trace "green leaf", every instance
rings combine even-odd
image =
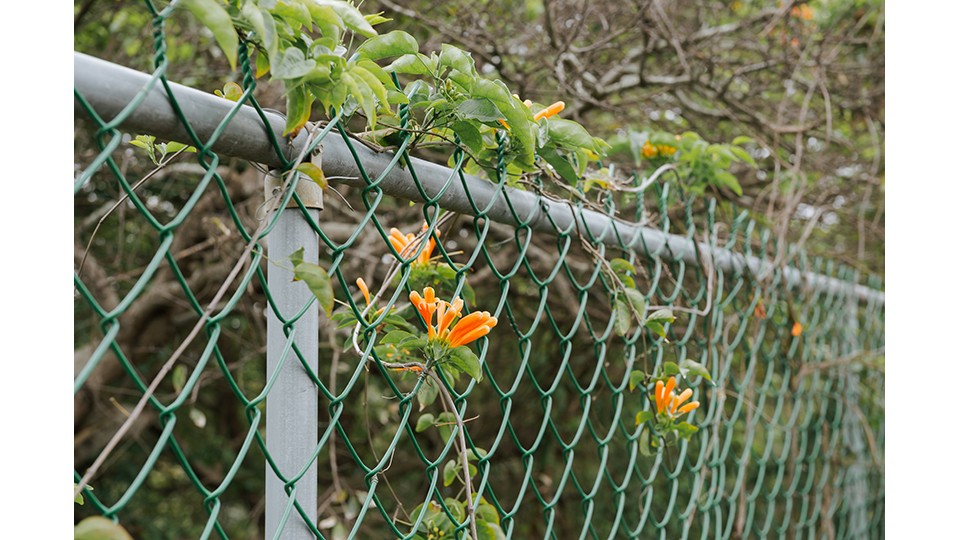
[[[653,411],[643,411],[638,413],[636,417],[636,425],[640,426],[639,425],[655,417]]]
[[[678,374],[681,372],[679,367],[676,363],[672,362],[665,362],[662,367],[662,375],[669,376],[673,376]]]
[[[321,6],[328,6],[336,13],[347,27],[356,32],[366,37],[371,38],[378,34],[364,17],[359,10],[342,0],[312,0],[317,4]]]
[[[445,442],[449,439],[452,434],[454,428],[457,424],[456,416],[452,413],[448,412],[438,414],[435,424],[438,429],[441,439]]]
[[[728,148],[733,154],[749,164],[754,167],[758,167],[756,163],[752,156],[745,150],[737,146],[733,146]]]
[[[176,392],[179,394],[183,388],[186,382],[186,366],[182,364],[178,364],[174,370],[172,376],[172,383]]]
[[[732,140],[732,145],[740,145],[755,142],[753,138],[746,136],[738,136]]]
[[[420,403],[421,409],[433,403],[439,395],[439,391],[435,384],[422,384],[417,397]]]
[[[594,152],[595,146],[593,138],[582,126],[572,121],[553,117],[547,119],[548,133],[552,141],[569,150],[576,150],[580,148],[584,148]]]
[[[382,17],[383,11],[375,14],[369,14],[364,16],[367,21],[372,25],[380,24],[386,22],[392,21],[393,19]]]
[[[644,325],[647,328],[651,330],[656,334],[664,338],[666,338],[665,334],[665,330],[662,324],[652,321],[646,321]]]
[[[218,94],[217,95],[234,102],[237,102],[242,96],[244,92],[242,88],[237,84],[233,82],[227,82],[224,86],[222,94],[219,91],[214,93]]]
[[[565,157],[562,156],[560,151],[554,148],[544,148],[537,154],[554,168],[557,173],[565,180],[572,185],[576,185],[579,180],[577,172]]]
[[[650,457],[654,456],[657,452],[653,451],[650,441],[650,428],[644,428],[640,436],[638,444],[640,452],[643,456]]]
[[[270,68],[270,62],[267,54],[259,53],[256,58],[256,67],[255,78],[259,78],[268,72]]]
[[[475,73],[474,63],[469,54],[454,46],[444,43],[439,58],[439,66],[447,66],[462,73],[466,74]]]
[[[307,176],[321,187],[325,192],[327,187],[327,182],[322,170],[314,164],[309,162],[302,162],[296,169]]]
[[[295,276],[304,281],[319,301],[321,306],[327,315],[331,313],[334,307],[334,296],[330,279],[326,271],[317,265],[310,263],[303,262],[295,266]]]
[[[446,462],[443,471],[443,478],[444,486],[448,486],[452,484],[455,479],[460,468],[456,461],[451,460]]]
[[[324,38],[329,39],[335,44],[340,42],[342,31],[344,27],[343,21],[330,6],[322,6],[312,1],[307,1],[306,4],[314,24],[316,24]]]
[[[690,359],[687,359],[680,363],[679,368],[686,378],[688,373],[700,376],[706,379],[712,383],[712,381],[709,371],[704,366]]]
[[[446,497],[444,502],[455,520],[462,522],[466,517],[466,513],[464,507],[464,503],[450,497]],[[453,540],[452,534],[449,540]]]
[[[628,332],[630,327],[631,313],[630,309],[624,301],[619,297],[617,297],[616,302],[615,317],[616,315],[615,330],[617,334],[623,336]]]
[[[129,141],[129,144],[139,147],[148,151],[153,151],[153,137],[150,137],[150,141],[147,141],[140,139],[144,136],[138,136],[136,139]]]
[[[388,97],[383,83],[374,75],[363,67],[355,66],[349,71],[352,75],[359,78],[367,85],[382,107],[386,107],[388,102]],[[372,130],[375,126],[370,125]]]
[[[400,30],[396,30],[370,39],[366,41],[355,51],[362,56],[372,60],[377,60],[390,57],[418,53],[419,47],[417,40],[409,34]]]
[[[499,526],[483,521],[478,521],[476,525],[478,540],[499,540],[500,538],[504,538],[503,533]],[[499,530],[499,536],[497,533]]]
[[[474,119],[480,122],[495,122],[498,120],[505,120],[506,116],[499,109],[494,102],[486,98],[476,98],[465,100],[456,107],[455,111],[467,119]]]
[[[662,324],[667,323],[671,323],[676,319],[673,315],[671,310],[667,309],[662,309],[656,311],[646,318],[648,322],[654,322]]]
[[[312,94],[302,86],[293,86],[287,80],[287,100],[286,123],[285,130],[283,136],[290,134],[295,137],[300,130],[306,123],[309,119],[314,98]]]
[[[400,57],[384,68],[385,71],[392,71],[396,73],[402,73],[418,75],[434,75],[437,71],[437,66],[434,60],[420,53],[414,54],[407,54]]]
[[[469,347],[464,345],[448,350],[447,360],[449,365],[469,375],[476,380],[480,381],[482,376],[481,369],[478,357],[474,353]]]
[[[415,429],[416,432],[422,432],[434,425],[435,419],[433,414],[428,413],[421,415],[418,419]]]
[[[299,264],[303,263],[303,259],[304,247],[301,247],[290,255],[288,258],[295,268]]]
[[[304,52],[297,48],[293,47],[286,48],[272,69],[272,80],[283,79],[294,79],[305,76],[312,70],[318,66],[315,60],[305,58]]]
[[[382,339],[380,343],[385,345],[388,344],[401,344],[407,341],[418,339],[417,337],[407,332],[400,330],[395,330],[390,332]]]
[[[175,153],[183,149],[187,152],[196,152],[196,148],[192,146],[188,146],[182,143],[170,141],[166,146],[167,152],[171,153]]]
[[[342,80],[345,84],[350,96],[354,97],[359,103],[362,108],[367,119],[367,125],[371,130],[375,127],[376,119],[376,113],[374,95],[372,91],[363,79],[351,72],[346,72],[342,74]]]
[[[132,538],[123,527],[118,524],[114,524],[111,520],[100,516],[92,516],[83,520],[74,527],[74,540],[132,540]]]
[[[81,492],[76,494],[74,501],[76,504],[83,505],[84,503],[83,495],[82,494],[82,489]],[[78,484],[75,481],[74,486],[74,490],[76,490]]]
[[[481,152],[483,148],[483,141],[480,132],[475,125],[467,121],[458,121],[453,123],[450,127],[457,135],[462,143],[466,146],[475,154]]]
[[[682,422],[676,425],[677,436],[680,438],[689,440],[690,436],[691,436],[698,431],[698,428],[686,422]]]
[[[270,60],[276,60],[279,45],[275,21],[269,11],[258,8],[256,4],[252,2],[245,2],[241,8],[241,14],[246,21],[250,23],[265,49]]]
[[[627,298],[641,318],[643,318],[645,311],[645,300],[642,294],[634,288],[629,288],[629,287],[623,290]]]
[[[728,172],[723,171],[717,173],[716,177],[720,184],[729,188],[740,197],[742,194],[742,189],[738,181],[734,175]]]
[[[636,274],[636,270],[633,264],[624,259],[620,258],[617,258],[610,261],[610,266],[613,271],[618,274],[622,274],[628,272],[632,274]]]
[[[468,461],[479,460],[487,455],[487,451],[482,448],[476,448],[476,450],[471,448],[468,452],[469,452],[467,457]]]
[[[305,26],[308,31],[311,29],[312,19],[308,8],[306,4],[301,2],[288,0],[287,2],[277,3],[272,12],[277,15]]]
[[[491,524],[499,525],[500,521],[500,517],[495,507],[482,498],[481,498],[475,509],[475,514],[478,520]]]
[[[629,388],[632,391],[640,384],[646,379],[646,375],[643,371],[633,370],[630,375]]]
[[[213,32],[215,39],[227,58],[232,70],[236,69],[238,43],[238,37],[232,21],[226,10],[215,0],[183,0],[182,4],[188,9],[206,26]]]
[[[446,75],[447,79],[452,81],[462,88],[463,92],[468,94],[472,93],[474,83],[477,79],[475,71],[471,73],[465,73],[455,69],[453,69]]]

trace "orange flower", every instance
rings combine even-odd
[[[396,251],[403,257],[408,257],[414,253],[419,246],[419,244],[413,247],[409,247],[414,241],[417,235],[411,234],[403,235],[397,228],[391,228],[388,239]],[[418,256],[415,262],[419,264],[425,264],[429,262],[435,245],[435,241],[431,235],[428,239],[428,243]],[[429,227],[425,222],[421,231],[426,231]]]
[[[370,301],[370,295],[369,290],[362,277],[356,279],[356,283],[358,287],[364,296],[367,304],[369,305]]]
[[[799,322],[795,322],[791,330],[791,335],[794,337],[798,337],[802,334],[803,328],[803,327]]]
[[[669,156],[675,153],[677,150],[676,148],[666,145],[659,144],[655,146],[657,150],[661,156]]]
[[[472,342],[488,334],[493,327],[498,323],[497,319],[491,316],[489,312],[474,312],[463,318],[457,323],[446,337],[450,344],[454,348]]]
[[[672,417],[676,417],[698,408],[700,404],[699,401],[691,402],[681,407],[681,404],[692,396],[693,392],[692,389],[686,389],[678,395],[674,395],[673,390],[676,384],[675,378],[670,378],[665,385],[662,381],[658,381],[655,388],[655,401],[658,413],[666,412]]]
[[[559,101],[554,103],[545,109],[539,112],[534,115],[534,120],[538,121],[543,118],[548,118],[557,114],[563,110],[565,106],[564,101]]]
[[[644,158],[649,158],[656,157],[658,154],[656,147],[648,142],[645,142],[641,150],[641,153]]]
[[[423,318],[427,325],[428,339],[446,342],[448,346],[453,348],[469,343],[486,335],[497,323],[497,319],[491,316],[489,312],[474,312],[462,318],[451,328],[451,324],[455,318],[459,317],[464,304],[462,299],[456,298],[452,304],[436,298],[434,288],[428,287],[423,290],[423,295],[415,291],[410,293],[410,299]],[[436,312],[436,325],[432,322]]]

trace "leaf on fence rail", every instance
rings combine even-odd
[[[380,35],[372,38],[364,42],[357,50],[358,54],[371,60],[375,60],[408,54],[416,54],[419,50],[419,45],[416,39],[408,33],[399,30],[395,30],[386,34]]]
[[[232,21],[226,10],[215,0],[183,0],[183,5],[189,10],[206,26],[212,31],[216,40],[230,64],[232,70],[236,70],[238,41],[237,34]]]

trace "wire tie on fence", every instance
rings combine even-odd
[[[272,201],[280,194],[282,188],[275,187],[272,192],[271,196],[258,206],[255,212],[255,219],[259,222],[266,218],[266,213],[265,211],[261,217],[261,211]]]

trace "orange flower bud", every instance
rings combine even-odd
[[[691,397],[693,393],[692,389],[687,388],[678,396],[674,402],[671,407],[671,413],[676,412],[677,407],[682,403]]]
[[[686,405],[685,405],[678,410],[678,414],[684,414],[695,409],[699,407],[700,403],[699,401],[694,401]]]
[[[356,283],[358,287],[363,294],[365,298],[367,304],[369,305],[370,301],[370,295],[369,290],[362,277],[361,278],[357,278]]]
[[[545,109],[539,112],[534,116],[534,120],[538,121],[543,118],[548,118],[557,114],[563,110],[565,106],[564,102],[558,101],[551,105]]]
[[[654,397],[658,413],[662,411],[662,398],[664,385],[663,381],[657,381],[655,387]]]

